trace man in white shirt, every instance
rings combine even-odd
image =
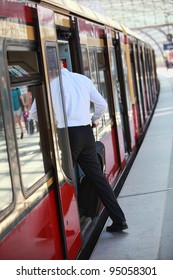
[[[95,189],[103,204],[107,210],[109,215],[113,222],[112,225],[107,227],[106,230],[110,232],[120,231],[128,228],[123,211],[121,209],[117,201],[113,191],[109,183],[103,174],[97,155],[95,141],[92,128],[97,126],[99,118],[105,113],[107,107],[107,103],[95,87],[91,80],[85,76],[77,73],[70,72],[64,67],[61,61],[61,68],[64,101],[68,130],[73,162],[73,164],[78,163],[85,174],[89,179]],[[90,102],[93,102],[95,107],[95,111],[91,119],[90,110]],[[63,123],[58,123],[58,127],[63,127]]]
[[[61,61],[61,73],[63,89],[63,93],[64,109],[66,113],[66,119],[64,121],[63,110],[63,103],[61,98],[60,89],[59,77],[53,77],[50,84],[51,86],[51,93],[55,119],[57,127],[60,129],[65,127],[65,121],[68,129],[70,144],[72,154],[73,164],[78,163],[84,173],[88,178],[106,209],[113,222],[112,225],[107,227],[106,230],[110,232],[120,231],[128,228],[123,211],[121,209],[117,201],[113,191],[109,183],[103,174],[97,155],[95,141],[92,128],[98,126],[100,117],[105,113],[107,106],[106,102],[89,78],[81,74],[69,72],[66,68],[63,67],[63,63]],[[30,113],[30,117],[37,119],[37,113],[35,101],[34,100]],[[90,102],[94,102],[95,111],[91,118],[90,111]],[[59,144],[63,154],[63,141],[61,141],[61,134],[59,134]],[[64,171],[66,168],[64,165]]]

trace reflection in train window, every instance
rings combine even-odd
[[[98,81],[97,73],[96,64],[95,54],[94,49],[91,49],[90,47],[89,52],[90,65],[91,69],[91,78],[94,84],[97,89],[98,90],[99,90]]]
[[[39,123],[37,115],[36,89],[33,85],[32,87],[26,86],[20,87],[12,87],[10,92],[11,94],[14,121],[18,143],[18,150],[21,172],[23,186],[25,190],[26,190],[36,183],[45,173],[44,168],[43,157],[41,149],[40,135],[39,128]]]
[[[26,196],[30,195],[34,190],[40,187],[40,182],[43,183],[47,176],[51,176],[52,168],[51,156],[50,153],[51,143],[49,129],[49,121],[46,103],[47,102],[41,78],[37,54],[35,47],[31,49],[28,47],[16,47],[15,52],[9,44],[7,54],[8,68],[11,86],[9,94],[11,99],[13,121],[15,129],[15,134],[17,141],[17,151],[20,175],[20,179],[23,190]]]
[[[104,52],[102,51],[97,51],[97,55],[98,65],[98,69],[102,69],[105,68],[105,61]]]
[[[107,86],[106,70],[105,59],[105,55],[103,50],[97,50],[97,56],[98,70],[100,86],[100,91],[104,99],[108,102],[108,93]],[[106,113],[105,111],[104,122],[108,122],[110,120],[109,111],[108,106]]]
[[[97,48],[89,48],[89,55],[91,71],[91,78],[98,91],[99,91],[106,101],[108,101],[107,98],[106,78],[105,71],[105,65],[104,52],[101,51],[96,49]],[[107,110],[100,120],[98,128],[98,131],[102,130],[106,125],[106,124],[110,119],[108,108],[107,109]],[[91,113],[93,113],[94,109],[94,105],[93,107],[92,105],[91,110],[92,108]]]
[[[1,104],[0,105],[0,212],[6,208],[11,204],[13,198],[12,185],[10,173],[9,160],[8,161],[7,146],[5,136],[4,124],[3,120]]]
[[[97,90],[99,89],[97,76],[96,63],[95,58],[95,54],[94,49],[90,48],[89,51],[90,67],[91,67],[90,72],[91,70],[91,79],[93,83],[97,89]],[[90,110],[91,113],[95,112],[94,111],[94,105],[95,104],[91,103]]]
[[[82,52],[83,65],[84,71],[84,75],[88,77],[89,78],[91,78],[89,67],[89,61],[88,54],[86,46],[81,46]]]
[[[125,53],[125,49],[121,46],[121,54],[123,67],[124,75],[125,82],[126,92],[126,97],[128,112],[130,112],[131,115],[132,113],[132,109],[131,105],[130,92],[128,80],[128,71],[127,66]]]
[[[117,67],[115,53],[114,48],[110,48],[110,64],[112,76],[112,78],[113,84],[112,82],[113,87],[113,91],[115,103],[115,108],[116,114],[118,117],[120,109],[119,106],[122,106],[121,102],[120,89],[120,87],[118,78]]]
[[[31,79],[37,81],[40,79],[37,60],[37,55],[35,51],[31,51],[27,50],[29,51],[7,51],[8,67],[9,74],[10,76],[10,80],[13,85],[18,83],[31,81]]]

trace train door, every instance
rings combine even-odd
[[[134,45],[134,51],[136,59],[136,71],[138,87],[139,93],[141,97],[142,105],[142,110],[143,112],[144,124],[147,120],[147,106],[145,90],[144,78],[143,74],[143,70],[141,58],[139,52],[139,41],[138,43]]]
[[[108,78],[107,74],[105,54],[103,50],[92,47],[89,48],[89,53],[86,46],[82,45],[77,47],[78,41],[74,43],[74,36],[69,36],[69,40],[63,39],[63,33],[68,33],[67,27],[60,27],[57,29],[58,41],[58,46],[60,57],[63,62],[65,67],[67,67],[69,71],[73,71],[77,70],[75,66],[74,51],[74,44],[75,46],[75,52],[77,48],[78,50],[77,55],[78,59],[78,63],[81,64],[81,67],[83,74],[92,79],[93,82],[99,91],[103,94],[104,98],[108,101],[108,95],[107,97],[108,87]],[[101,145],[97,142],[96,144],[98,149],[99,158],[104,172],[105,168],[105,160],[107,165],[108,176],[111,183],[112,184],[119,169],[118,146],[115,141],[114,125],[112,121],[111,126],[110,125],[110,121],[104,117],[100,122],[99,130],[94,129],[95,137],[96,140],[101,140],[105,145],[105,147],[107,160],[100,149]],[[94,201],[94,205],[88,205],[84,206],[86,203],[86,199],[83,199],[83,194],[81,194],[80,190],[82,186],[78,184],[78,180],[76,180],[76,186],[79,191],[78,202],[80,216],[81,226],[82,231],[85,232],[86,228],[84,226],[89,224],[89,219],[90,215],[92,218],[98,215],[100,202],[98,198],[96,198],[91,189],[90,193],[89,197],[95,197]],[[83,173],[78,165],[75,169],[76,178],[82,177]],[[74,19],[75,25],[73,25],[73,34],[75,33],[78,26],[76,18]],[[92,116],[94,108],[92,103],[90,109],[91,116]],[[103,129],[106,130],[107,134],[103,132]],[[81,61],[79,60],[81,51]],[[83,216],[89,217],[85,219]],[[107,116],[109,111],[107,111],[106,116]],[[106,147],[109,146],[109,151]],[[98,66],[99,62],[101,64]],[[93,198],[91,199],[93,202]]]
[[[137,112],[139,124],[139,133],[142,133],[143,128],[145,119],[144,108],[143,100],[143,96],[141,96],[141,94],[139,84],[139,75],[137,69],[138,69],[137,66],[136,48],[136,44],[134,41],[130,46],[130,57],[132,73],[132,77],[133,81],[135,94],[137,105]]]
[[[76,258],[76,256],[81,248],[82,244],[80,224],[78,211],[76,190],[75,187],[74,174],[69,143],[63,100],[62,87],[60,75],[60,60],[58,54],[57,35],[54,23],[54,14],[51,10],[38,6],[38,14],[40,35],[43,55],[43,59],[47,82],[47,90],[50,94],[49,96],[50,108],[50,115],[52,119],[54,135],[54,142],[56,150],[55,156],[56,158],[56,169],[59,185],[58,193],[59,193],[64,233],[64,237],[66,244],[67,254],[67,258],[72,259]],[[66,63],[68,62],[66,56]]]
[[[153,77],[154,87],[156,94],[156,96],[158,96],[159,90],[159,82],[157,78],[157,73],[156,69],[157,69],[156,67],[155,54],[154,50],[151,49],[151,53],[152,65]]]
[[[78,26],[81,46],[82,52],[82,58],[84,73],[87,76],[91,79],[98,90],[102,95],[107,102],[108,103],[108,107],[106,112],[100,121],[98,127],[94,130],[95,138],[103,143],[105,147],[106,175],[111,185],[114,183],[120,168],[120,161],[118,141],[116,134],[115,111],[113,100],[111,79],[110,74],[108,56],[108,51],[105,38],[106,36],[105,31],[103,27],[95,24],[94,27],[91,22],[79,19]],[[91,115],[93,112],[94,108],[95,107],[91,106]]]
[[[113,44],[116,35],[114,31],[108,29],[106,30],[107,36],[107,43],[109,51],[109,59],[110,67],[111,71],[110,72],[112,83],[112,87],[114,103],[114,112],[116,124],[116,132],[118,141],[119,151],[120,160],[122,169],[124,168],[126,163],[125,156],[125,149],[126,143],[124,129],[124,124],[122,118],[122,111],[121,113],[122,108],[120,100],[119,100],[121,95],[120,92],[120,87],[118,75],[118,69],[116,57],[114,48]]]
[[[115,113],[117,126],[117,130],[119,143],[119,149],[122,168],[124,168],[125,164],[125,148],[127,144],[126,143],[124,128],[124,123],[122,117],[122,107],[120,95],[121,95],[120,90],[120,86],[119,84],[117,66],[115,52],[113,47],[109,49],[110,53],[110,63],[112,74],[113,89],[115,106]]]
[[[140,74],[141,92],[141,96],[143,96],[144,106],[144,112],[145,118],[147,121],[148,116],[149,106],[149,94],[147,80],[146,69],[144,56],[145,52],[145,48],[139,44],[138,49],[138,65]]]
[[[113,184],[120,168],[119,149],[116,138],[115,133],[115,118],[114,121],[112,117],[114,114],[113,99],[112,94],[107,94],[112,92],[112,88],[110,88],[110,84],[111,84],[109,75],[108,66],[105,50],[103,48],[89,47],[89,60],[90,64],[91,78],[94,82],[95,85],[106,101],[107,101],[108,105],[107,111],[102,118],[99,125],[96,129],[95,134],[97,140],[101,140],[104,143],[106,151],[105,153],[106,161],[106,174],[109,181],[111,185]]]
[[[118,68],[118,73],[120,84],[120,91],[121,95],[119,99],[119,100],[122,105],[122,118],[124,125],[124,131],[126,142],[125,151],[128,155],[135,147],[135,136],[133,119],[132,108],[130,97],[130,93],[128,83],[128,72],[126,62],[125,50],[124,39],[124,34],[120,33],[115,36],[117,36],[115,42],[115,53],[117,58]]]
[[[153,97],[151,92],[150,81],[149,65],[148,64],[148,50],[146,47],[144,52],[145,58],[145,71],[146,79],[147,91],[148,89],[147,93],[149,97],[150,105],[151,110],[153,107]],[[141,54],[141,49],[140,52]]]
[[[70,71],[78,72],[83,74],[83,66],[81,52],[80,42],[78,36],[79,36],[78,32],[77,19],[74,17],[71,18],[65,15],[56,14],[55,17],[56,23],[56,27],[58,42],[57,40],[58,46],[59,56],[64,66]],[[88,228],[91,224],[93,219],[98,215],[100,208],[100,201],[97,195],[85,176],[84,172],[82,170],[79,165],[74,165],[74,176],[76,192],[77,196],[78,208],[80,219],[80,223],[81,233],[84,241],[85,239],[85,234]],[[98,149],[98,153],[101,159],[105,157],[102,156],[103,146],[101,149],[101,143],[96,142],[96,145]],[[104,164],[103,167],[104,170]]]

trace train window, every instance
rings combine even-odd
[[[130,94],[128,82],[128,73],[126,61],[125,52],[124,48],[121,45],[121,54],[123,67],[124,73],[125,84],[126,90],[126,95],[127,107],[129,112],[132,112],[131,102],[130,98]]]
[[[17,147],[20,176],[20,180],[23,191],[26,196],[30,195],[32,192],[40,186],[40,179],[42,183],[46,178],[45,174],[47,174],[52,168],[50,153],[50,145],[48,129],[49,126],[48,121],[48,116],[46,112],[44,89],[41,84],[36,51],[32,50],[26,51],[26,48],[19,47],[16,51],[11,50],[10,45],[7,54],[7,60],[11,86],[9,94],[11,99],[13,121],[14,119],[15,134],[17,141]],[[47,133],[47,142],[45,139]],[[40,128],[44,126],[44,130]]]
[[[73,179],[73,171],[71,157],[69,142],[68,137],[68,131],[67,131],[65,118],[63,100],[63,92],[60,75],[58,61],[57,53],[57,49],[56,46],[52,45],[48,45],[48,43],[47,42],[46,50],[47,62],[50,87],[51,96],[52,100],[52,105],[54,113],[54,121],[56,126],[57,138],[56,136],[57,144],[58,156],[60,168],[58,171],[58,177],[60,185],[61,186],[64,177],[69,183],[72,183]]]
[[[89,52],[90,65],[91,69],[91,78],[94,84],[97,89],[98,90],[99,90],[98,79],[97,74],[96,61],[94,49],[91,49],[90,47]]]
[[[22,87],[11,87],[10,91],[11,95],[13,114],[17,140],[18,140],[18,152],[21,170],[22,184],[25,191],[32,186],[45,174],[43,161],[43,157],[41,149],[40,133],[39,124],[38,118],[34,119],[31,110],[33,110],[36,105],[36,87],[20,86]],[[22,107],[21,103],[22,104],[26,104],[26,107]]]
[[[140,78],[141,90],[141,94],[144,98],[145,94],[146,89],[145,91],[146,84],[145,86],[146,81],[145,70],[143,59],[143,56],[142,49],[140,46],[138,50],[139,51],[138,54],[138,70],[140,74]]]
[[[90,47],[89,52],[90,66],[91,70],[90,68],[91,72],[90,77],[93,83],[97,89],[98,91],[99,87],[97,74],[96,61],[95,57],[95,53],[94,49],[91,49]],[[92,102],[91,104],[90,109],[91,115],[94,111],[94,106]]]
[[[34,51],[9,51],[7,52],[8,62],[8,69],[9,71],[11,84],[15,85],[16,84],[23,82],[35,81],[39,81],[40,77],[38,69],[38,66],[36,56],[36,52]]]
[[[100,51],[97,51],[97,58],[98,64],[98,68],[102,70],[104,67],[105,69],[105,61],[104,52]]]
[[[100,87],[100,91],[104,99],[108,102],[107,89],[106,71],[105,59],[105,55],[103,50],[97,50],[97,57],[98,69],[99,79]],[[109,109],[107,107],[107,111],[105,113],[104,118],[104,122],[106,122],[107,123],[110,119],[109,113]]]
[[[91,71],[91,78],[94,84],[98,90],[102,95],[106,101],[108,101],[107,96],[107,89],[106,72],[105,61],[104,52],[96,49],[97,48],[90,47],[89,50],[90,67]],[[101,132],[106,125],[110,119],[109,108],[107,110],[101,119],[95,135],[97,139],[97,135],[100,140],[102,136],[101,137],[102,133]],[[91,110],[92,108],[91,113],[93,113],[94,109],[94,105],[93,107],[92,105]],[[99,134],[98,136],[97,134],[97,132],[98,130]]]
[[[81,46],[82,53],[83,65],[84,71],[84,75],[88,77],[89,78],[91,78],[89,67],[89,61],[87,49],[85,46]]]
[[[105,71],[104,73],[105,69],[104,54],[105,53],[98,51],[97,52],[97,59],[98,67],[99,75],[100,87],[101,93],[104,98],[107,102],[106,84],[105,86]]]
[[[114,48],[110,48],[110,64],[112,76],[113,85],[113,89],[115,104],[115,110],[118,118],[119,114],[117,113],[120,112],[119,104],[121,106],[120,88],[118,77],[117,68],[115,53]]]
[[[0,192],[1,196],[0,203],[0,213],[5,209],[12,203],[13,197],[12,185],[11,178],[9,175],[10,173],[9,161],[8,157],[6,140],[5,135],[4,123],[3,119],[1,103],[0,106],[0,183],[1,181],[0,188]]]

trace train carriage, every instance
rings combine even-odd
[[[123,176],[129,165],[131,155],[135,156],[135,152],[138,147],[135,141],[135,128],[132,98],[129,88],[128,74],[130,70],[127,57],[129,49],[125,48],[125,35],[123,29],[120,25],[85,8],[69,1],[65,4],[61,0],[41,1],[9,1],[5,0],[0,3],[0,95],[0,145],[1,149],[0,174],[0,188],[1,192],[0,211],[0,259],[72,259],[87,258],[105,222],[107,215],[97,196],[94,201],[99,205],[94,208],[94,212],[90,211],[94,205],[87,205],[90,214],[84,215],[80,208],[81,204],[79,194],[82,180],[85,175],[78,165],[73,167],[66,123],[66,114],[64,109],[63,90],[61,80],[60,59],[70,71],[82,73],[90,78],[108,103],[108,109],[94,133],[98,150],[98,155],[104,173],[117,195],[123,182]],[[147,105],[149,118],[157,101],[156,76],[153,51],[149,50],[145,53],[146,81],[149,92],[151,106]],[[20,125],[15,119],[13,96],[15,92],[20,92],[20,96],[26,106],[21,114]],[[62,93],[58,97],[60,103],[56,104],[56,94],[53,90],[52,81],[56,78]],[[57,127],[57,121],[60,116],[65,125],[60,131]],[[36,117],[30,119],[30,113],[35,105]],[[91,115],[95,108],[91,105]]]

